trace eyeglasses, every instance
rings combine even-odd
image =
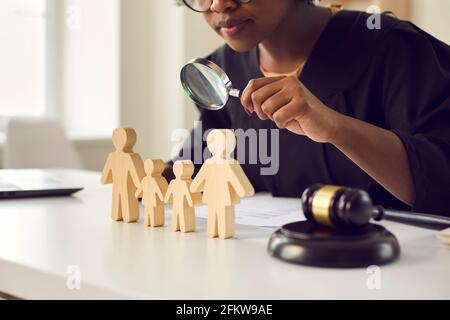
[[[194,11],[199,12],[208,12],[213,4],[213,0],[183,0],[184,4]],[[234,0],[235,2],[240,3],[247,3],[251,1],[252,0]]]

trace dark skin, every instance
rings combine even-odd
[[[319,143],[329,143],[335,146],[370,176],[398,199],[409,205],[414,204],[415,194],[407,153],[400,139],[393,132],[341,114],[326,106],[295,77],[276,77],[251,80],[243,92],[241,102],[248,113],[255,113],[261,120],[274,121],[280,129],[286,129],[296,134],[306,136]],[[308,5],[306,1],[290,0],[256,0],[240,4],[231,0],[215,0],[209,11],[203,14],[206,21],[227,43],[231,48],[238,52],[246,52],[258,46],[260,57],[260,64],[265,70],[280,74],[289,73],[306,60],[322,32],[332,17],[329,9]],[[246,26],[237,33],[231,28],[242,23]]]

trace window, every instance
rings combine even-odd
[[[46,116],[58,119],[70,136],[95,138],[107,135],[119,124],[119,63],[120,49],[119,0],[0,0],[0,132],[4,131],[5,122],[12,117]]]
[[[21,116],[35,116],[44,115],[46,111],[46,22],[45,18],[46,6],[46,0],[0,0],[0,7],[0,117]]]

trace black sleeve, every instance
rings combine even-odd
[[[450,216],[450,206],[448,202],[450,198],[450,47],[411,25],[406,23],[400,25],[391,32],[386,41],[380,63],[381,94],[387,125],[402,141],[408,154],[414,185],[416,198],[411,210],[418,212],[437,214]]]
[[[230,118],[226,111],[226,108],[216,111],[205,110],[197,106],[200,112],[200,117],[196,127],[191,132],[189,137],[185,142],[177,157],[176,157],[167,163],[164,175],[169,181],[174,177],[171,173],[173,163],[178,160],[190,160],[194,162],[195,168],[195,175],[198,171],[203,163],[203,151],[206,147],[206,134],[213,129],[227,129],[231,128]],[[221,61],[216,57],[216,53],[212,54],[205,59],[207,59],[221,65]],[[223,52],[222,48],[217,51]],[[193,108],[195,105],[193,102]]]

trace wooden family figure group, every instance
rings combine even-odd
[[[207,232],[209,237],[218,237],[224,239],[233,237],[235,233],[235,205],[239,203],[240,198],[254,195],[254,190],[239,163],[229,155],[236,149],[236,138],[233,132],[229,130],[214,130],[207,136],[207,145],[213,157],[205,161],[195,178],[193,180],[194,164],[190,161],[177,161],[172,167],[176,178],[169,183],[162,175],[165,165],[161,159],[146,160],[144,164],[139,154],[133,152],[133,148],[137,141],[135,129],[125,128],[119,128],[114,131],[112,140],[116,150],[108,156],[102,175],[101,183],[113,185],[112,208],[112,219],[116,221],[135,222],[139,220],[139,198],[142,198],[142,203],[145,209],[144,222],[146,227],[162,227],[165,223],[165,204],[172,203],[172,231],[194,232],[196,228],[195,207],[203,203],[208,206]]]

